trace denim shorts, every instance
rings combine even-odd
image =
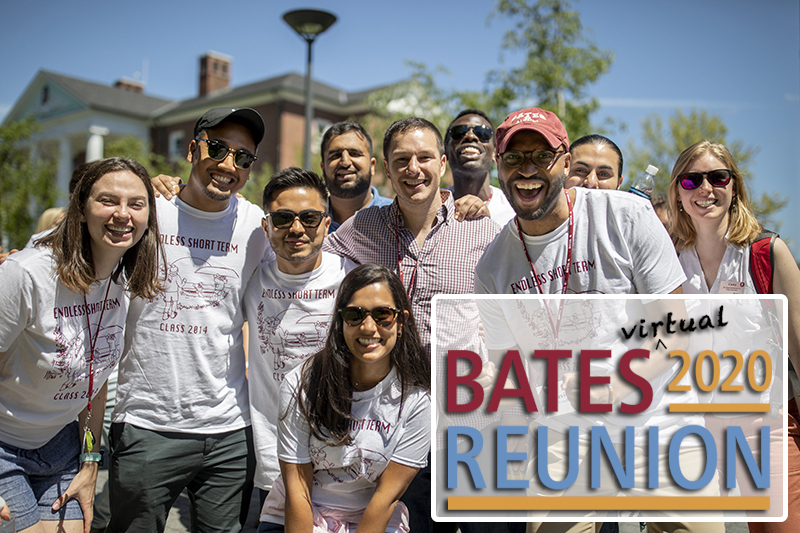
[[[64,427],[53,439],[40,448],[31,450],[19,448],[0,442],[0,494],[6,501],[15,518],[17,530],[27,529],[41,520],[83,520],[83,515],[77,500],[71,499],[59,511],[53,512],[51,507],[56,500],[67,488],[80,467],[79,462],[80,445],[78,423],[74,422]]]

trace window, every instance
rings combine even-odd
[[[187,147],[184,142],[185,136],[185,132],[182,130],[176,130],[169,133],[168,148],[168,158],[170,162],[182,159],[186,155]]]
[[[50,94],[49,85],[44,85],[41,91],[41,104],[46,104],[49,100]]]

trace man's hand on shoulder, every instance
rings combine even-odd
[[[163,195],[166,200],[171,200],[173,196],[178,194],[182,185],[182,179],[179,177],[170,176],[161,174],[150,179],[155,191],[155,195],[158,196]]]
[[[458,199],[455,200],[455,219],[459,221],[470,220],[490,216],[489,210],[486,204],[477,196],[467,194]]]
[[[2,252],[2,247],[0,247],[0,265],[4,263],[8,256],[19,251],[20,250],[14,249],[13,249],[8,252]]]

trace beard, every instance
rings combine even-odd
[[[211,189],[207,187],[203,189],[204,194],[210,199],[216,201],[223,201],[230,200],[232,193],[227,191],[224,192]]]
[[[355,181],[341,185],[337,183],[335,179],[325,179],[331,196],[344,199],[351,199],[365,194],[369,191],[371,184],[371,178],[369,171],[356,173]]]
[[[518,205],[516,198],[504,180],[499,180],[500,187],[519,218],[523,220],[538,220],[551,213],[556,206],[563,191],[566,177],[564,171],[558,176],[553,176],[546,186],[547,188],[543,202],[541,206],[535,209],[526,208]],[[511,186],[513,189],[513,181]]]

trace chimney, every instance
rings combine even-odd
[[[214,51],[210,51],[200,57],[199,90],[199,96],[203,96],[209,93],[228,87],[230,83],[230,70],[232,61],[232,57]]]
[[[115,82],[113,86],[122,90],[138,93],[143,93],[145,85],[142,81],[129,78],[121,78]]]

